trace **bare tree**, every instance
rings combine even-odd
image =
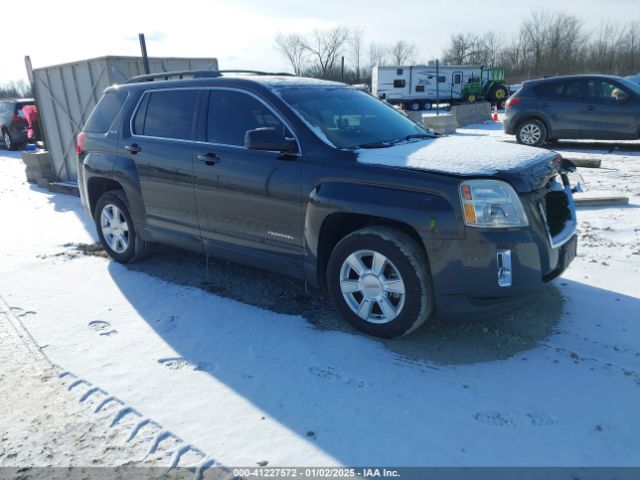
[[[361,76],[361,64],[363,44],[363,29],[354,29],[351,33],[349,40],[348,38],[349,53],[350,59],[353,65],[355,74],[355,81],[359,83]]]
[[[640,58],[638,58],[638,51],[640,48],[640,21],[634,21],[629,24],[627,28],[626,43],[626,52],[625,67],[627,68],[627,72],[632,73],[636,73],[640,67]]]
[[[303,44],[305,49],[315,61],[315,67],[319,74],[323,78],[328,78],[334,73],[337,62],[350,35],[348,27],[344,26],[337,26],[331,29],[320,31],[316,30],[308,37],[303,37]]]
[[[391,57],[394,64],[399,66],[407,62],[411,62],[416,52],[416,48],[415,44],[411,44],[404,41],[398,41],[389,48],[389,54]]]
[[[386,63],[388,54],[388,49],[384,46],[380,44],[374,43],[370,43],[368,50],[368,58],[369,68],[376,66],[384,65]]]
[[[285,35],[283,34],[278,34],[275,40],[276,44],[276,47],[281,53],[290,63],[295,75],[301,75],[308,62],[308,52],[305,46],[305,42],[301,35],[294,33]]]

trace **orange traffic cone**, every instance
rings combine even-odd
[[[494,105],[493,110],[493,112],[492,117],[493,121],[498,121],[498,110],[497,105]]]

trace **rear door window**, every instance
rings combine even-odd
[[[566,81],[560,81],[545,83],[534,87],[533,89],[537,96],[544,98],[569,100],[576,99],[583,99],[585,96],[586,84],[584,80],[568,80]]]
[[[143,99],[141,107],[146,104],[146,114],[142,113],[145,109],[139,108],[134,121],[134,133],[140,135],[164,138],[187,140],[191,139],[196,100],[198,94],[197,90],[167,90],[147,93],[148,98]],[[144,120],[138,115],[144,115]]]
[[[208,142],[236,146],[244,146],[244,139],[246,131],[264,127],[274,127],[286,137],[291,137],[290,132],[268,107],[254,97],[241,92],[230,90],[211,90],[209,100],[206,138]]]
[[[116,116],[120,110],[127,96],[126,92],[121,90],[106,93],[99,101],[86,123],[83,130],[87,132],[96,133],[104,133],[108,131]]]

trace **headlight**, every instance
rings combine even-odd
[[[528,225],[527,217],[519,197],[511,186],[503,181],[485,179],[487,180],[471,180],[463,182],[460,186],[460,193],[466,225],[474,227],[490,228],[522,227]]]

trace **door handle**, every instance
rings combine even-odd
[[[141,149],[138,144],[134,144],[128,145],[125,146],[124,149],[129,152],[133,154],[136,154],[140,152],[142,150]]]
[[[221,160],[220,159],[215,153],[209,152],[205,154],[201,154],[197,155],[197,159],[207,165],[212,166],[219,162]]]

